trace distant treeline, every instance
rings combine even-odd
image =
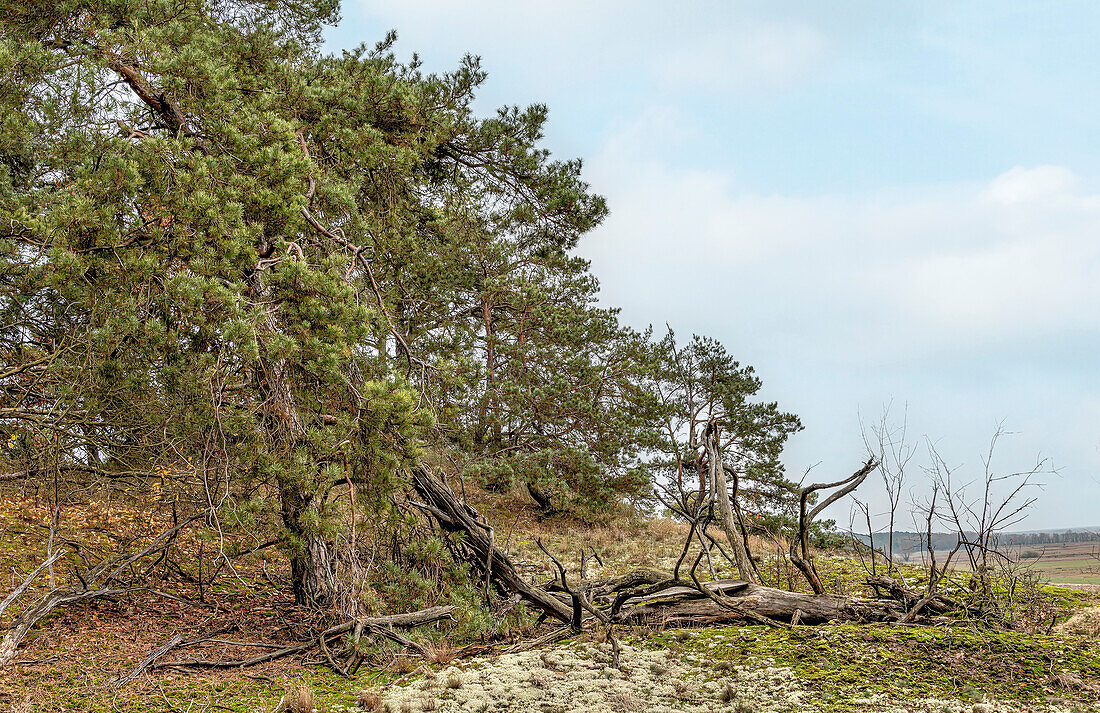
[[[998,544],[1002,546],[1028,546],[1069,543],[1100,542],[1100,532],[1093,530],[1069,530],[1058,532],[1007,533],[998,537]],[[926,550],[927,533],[897,531],[893,533],[893,552],[901,555],[914,554]],[[935,551],[949,551],[959,543],[959,535],[955,533],[932,533],[932,543]],[[865,544],[870,544],[877,549],[884,551],[890,546],[890,533],[875,533],[873,539],[867,535],[855,535],[858,540]],[[965,533],[966,539],[974,539],[974,533]]]

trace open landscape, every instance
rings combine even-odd
[[[1003,554],[1021,568],[1033,572],[1047,583],[1100,586],[1100,535],[1094,539],[1063,543],[1029,544],[1014,544],[1010,533],[1002,538],[1007,543],[998,547]],[[929,560],[925,551],[897,551],[898,559],[904,563],[926,566]],[[946,542],[957,541],[957,536],[940,535],[941,539]],[[960,560],[952,564],[957,568],[965,569],[969,563]],[[876,546],[881,540],[876,536]],[[870,538],[860,538],[865,543]]]
[[[348,676],[333,671],[317,648],[250,665],[231,664],[297,644],[324,623],[325,614],[297,606],[282,584],[290,574],[280,554],[262,551],[234,559],[234,572],[214,579],[203,592],[169,569],[154,567],[150,584],[160,593],[136,592],[66,607],[40,621],[0,680],[0,705],[11,711],[330,711],[576,711],[603,710],[852,712],[1088,711],[1100,708],[1100,592],[1041,585],[1027,615],[1042,619],[1002,632],[976,622],[945,627],[850,624],[777,629],[749,622],[698,628],[660,619],[618,630],[619,665],[603,630],[576,632],[540,623],[518,603],[506,604],[507,613],[493,612],[470,598],[428,598],[408,580],[411,606],[454,605],[449,619],[412,635],[424,649],[418,652],[383,639],[365,642],[363,666]],[[542,518],[534,502],[472,490],[472,501],[496,518],[510,517],[504,548],[531,582],[547,581],[554,569],[535,541],[558,553],[571,573],[585,569],[590,582],[619,576],[638,567],[670,570],[687,528],[669,519],[626,518],[595,528],[568,518]],[[59,543],[83,532],[87,552],[106,550],[157,526],[149,503],[74,503],[56,533]],[[0,505],[8,588],[44,558],[52,509],[10,487]],[[833,592],[875,594],[865,586],[869,572],[852,551],[821,552],[816,564]],[[183,572],[199,574],[211,532],[198,525],[181,533],[173,546]],[[788,561],[764,581],[781,586],[798,581]],[[183,641],[142,670],[140,665],[178,635]],[[901,567],[914,586],[927,574],[914,564]],[[49,591],[41,580],[25,596],[29,602]],[[765,543],[753,539],[769,572]]]
[[[1091,357],[1100,347],[1100,171],[1095,135],[1100,6],[839,3],[476,2],[337,0],[0,0],[0,713],[704,713],[1100,713],[1100,536],[1090,528],[1100,496],[1100,394]]]
[[[1030,569],[1040,574],[1044,581],[1077,585],[1085,585],[1100,587],[1100,540],[1091,542],[1036,546],[1013,546],[1006,548],[1006,554],[1017,558]]]

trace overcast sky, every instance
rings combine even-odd
[[[785,459],[792,476],[816,464],[810,479],[831,480],[854,470],[865,455],[859,420],[875,421],[887,403],[900,418],[907,403],[910,438],[931,439],[963,478],[980,476],[981,456],[999,422],[1015,434],[1003,440],[993,463],[998,472],[1030,468],[1043,456],[1056,467],[1023,529],[1100,525],[1100,123],[1100,4],[1093,2],[714,2],[458,0],[344,1],[342,25],[328,35],[330,50],[378,41],[388,29],[397,29],[399,58],[418,53],[429,71],[450,71],[466,53],[479,55],[490,76],[477,101],[483,114],[505,104],[548,103],[551,112],[546,145],[559,158],[582,157],[587,181],[608,200],[612,215],[580,245],[601,281],[603,302],[623,308],[624,320],[637,327],[670,323],[682,337],[695,332],[716,337],[763,378],[767,397],[801,416],[806,429],[792,440]],[[859,492],[881,512],[880,484],[868,480]],[[925,476],[913,470],[913,497],[925,496]],[[846,527],[847,506],[832,513]]]

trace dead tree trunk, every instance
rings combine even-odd
[[[809,551],[809,539],[808,532],[809,526],[816,516],[827,507],[859,486],[878,465],[873,456],[857,471],[847,478],[833,483],[813,484],[801,489],[799,496],[799,529],[798,538],[792,541],[790,547],[791,560],[807,580],[816,595],[825,595],[825,590],[813,565]],[[814,492],[833,488],[837,489],[807,513],[808,499]]]
[[[728,487],[721,455],[719,429],[717,423],[711,419],[706,425],[704,435],[704,446],[707,451],[710,492],[710,496],[721,526],[729,541],[740,578],[745,581],[756,582],[756,577],[740,527],[740,523],[736,523],[729,496]]]
[[[507,591],[515,592],[542,611],[566,623],[573,622],[573,614],[571,606],[547,592],[532,586],[523,580],[508,557],[494,545],[490,538],[488,526],[481,522],[475,510],[459,500],[450,488],[423,466],[412,469],[412,485],[423,502],[417,505],[433,517],[445,531],[464,534],[463,542],[470,552],[469,563],[477,569],[483,571]]]
[[[862,622],[896,621],[907,613],[899,602],[891,600],[865,599],[835,595],[792,592],[736,580],[720,580],[702,585],[750,613],[779,622],[788,623],[795,619],[804,624],[819,624],[835,620]],[[725,607],[690,586],[673,586],[658,592],[627,599],[616,620],[626,623],[662,623],[682,626],[712,624],[746,619],[745,615],[732,608]]]
[[[53,589],[32,606],[21,612],[0,638],[0,666],[7,664],[15,657],[18,647],[31,628],[56,607],[92,598],[122,594],[143,590],[143,587],[126,587],[114,588],[110,586],[131,564],[164,550],[179,531],[199,518],[193,517],[161,533],[145,549],[118,559],[107,558],[77,577],[83,585],[78,589]],[[0,613],[27,589],[33,580],[64,553],[59,550],[27,577],[0,605]]]
[[[904,602],[891,599],[867,599],[820,593],[791,592],[740,580],[722,580],[695,585],[660,572],[645,571],[632,573],[591,587],[596,598],[588,606],[599,607],[604,616],[592,615],[604,623],[660,623],[678,625],[697,625],[746,620],[759,622],[761,618],[784,623],[817,624],[835,620],[858,622],[887,622],[902,620],[910,612]],[[470,564],[483,572],[488,561],[492,579],[502,588],[516,593],[541,610],[567,624],[576,624],[578,616],[570,603],[527,583],[518,575],[508,557],[493,545],[476,511],[458,499],[448,487],[423,466],[412,470],[412,486],[423,502],[415,504],[436,520],[445,531],[463,534]],[[852,488],[875,467],[872,462],[840,484],[846,486],[804,516],[803,522],[808,524],[819,511]],[[940,605],[926,608],[933,612],[943,611]],[[810,486],[806,491],[836,486]]]

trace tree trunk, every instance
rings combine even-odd
[[[863,466],[849,477],[837,482],[812,484],[801,489],[799,495],[799,531],[797,539],[791,541],[790,554],[793,563],[805,577],[816,594],[821,595],[825,593],[824,587],[810,557],[808,527],[823,510],[840,498],[850,493],[860,485],[871,471],[879,465],[872,456]],[[807,511],[809,499],[815,491],[833,489],[837,489],[811,510]],[[872,543],[872,562],[874,556],[873,541]]]
[[[537,487],[532,485],[529,481],[524,481],[530,495],[536,502],[543,513],[548,514],[555,512],[553,505],[553,498],[550,492],[544,491]]]
[[[729,541],[730,546],[733,553],[739,576],[742,580],[752,582],[757,580],[740,528],[736,526],[728,490],[728,485],[721,455],[719,430],[716,422],[709,421],[704,432],[704,446],[707,452],[711,493],[720,524]]]
[[[421,465],[412,470],[412,484],[417,493],[425,502],[421,505],[439,524],[444,530],[464,534],[463,542],[470,551],[469,563],[483,572],[488,567],[488,575],[505,590],[516,593],[541,610],[567,623],[572,622],[572,611],[569,605],[551,594],[527,584],[515,569],[509,558],[493,544],[489,534],[489,528],[480,521],[475,510],[458,499],[448,486]]]
[[[722,580],[705,584],[707,588],[739,607],[766,618],[785,623],[791,622],[797,613],[799,622],[806,624],[819,624],[835,620],[862,622],[896,621],[907,613],[902,605],[893,600],[865,599],[827,594],[817,595],[800,592],[792,592],[736,580]],[[740,620],[745,617],[734,609],[726,608],[689,586],[675,586],[653,594],[627,599],[617,617],[619,621],[636,624],[657,622],[676,625],[701,625]]]
[[[328,544],[305,523],[316,519],[318,504],[313,494],[290,473],[279,473],[278,480],[283,524],[291,535],[290,549],[292,590],[297,604],[317,608],[327,608],[336,598],[336,585]],[[297,405],[286,358],[272,358],[268,345],[270,337],[280,332],[273,291],[263,278],[263,270],[257,269],[251,278],[251,291],[256,302],[264,306],[264,319],[258,326],[259,363],[254,375],[257,388],[264,398],[263,422],[282,457],[289,457],[307,441],[307,434]]]
[[[303,492],[295,482],[280,482],[281,513],[283,524],[291,536],[289,555],[291,566],[291,584],[296,604],[316,608],[326,608],[335,601],[337,585],[330,551],[327,543],[310,530],[305,523],[316,518],[316,500],[310,495]]]

